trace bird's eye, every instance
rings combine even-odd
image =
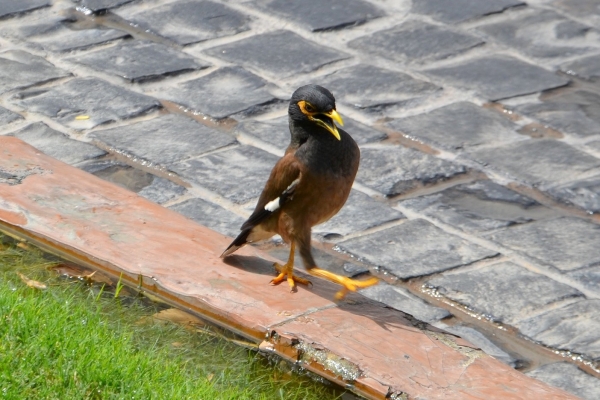
[[[315,112],[315,109],[310,103],[306,102],[304,107],[307,112],[311,113]]]

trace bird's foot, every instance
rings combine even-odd
[[[270,285],[278,285],[286,279],[290,287],[290,292],[296,292],[296,283],[307,285],[312,285],[312,282],[306,279],[297,276],[293,274],[293,265],[281,265],[275,262],[274,266],[279,273],[278,276],[271,280]]]
[[[372,277],[366,280],[359,280],[353,279],[335,274],[331,272],[316,267],[309,270],[310,274],[321,277],[338,284],[342,285],[342,289],[336,293],[335,298],[339,300],[343,299],[350,291],[354,292],[360,289],[372,286],[378,283],[379,279],[375,277]]]

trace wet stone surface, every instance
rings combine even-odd
[[[540,187],[543,189],[576,178],[585,172],[596,169],[600,166],[600,160],[563,142],[549,139],[533,139],[507,144],[496,148],[476,150],[465,156],[486,165],[504,174],[529,184]]]
[[[3,0],[0,4],[0,18],[4,18],[26,12],[45,7],[52,5],[50,0]]]
[[[558,9],[576,17],[588,21],[591,26],[600,26],[600,4],[595,0],[551,0],[551,5],[558,8]]]
[[[511,262],[501,262],[473,270],[456,272],[444,273],[428,281],[427,284],[437,289],[440,294],[466,306],[478,313],[485,315],[496,321],[509,324],[513,324],[540,310],[567,299],[571,299],[584,296],[575,289],[555,281],[542,275],[531,272]],[[496,300],[502,298],[501,303]]]
[[[95,126],[138,116],[159,108],[160,104],[157,100],[111,84],[105,81],[95,78],[77,78],[55,87],[38,90],[34,89],[20,93],[10,101],[26,109],[46,115],[71,128],[78,129],[91,128]],[[88,116],[83,119],[76,119],[77,116]]]
[[[517,125],[506,118],[495,112],[468,102],[460,102],[439,108],[427,113],[392,121],[386,124],[393,129],[411,137],[416,138],[443,148],[454,150],[484,145],[491,146],[513,141],[524,140],[523,136],[516,133]]]
[[[231,43],[205,50],[206,54],[256,70],[262,71],[276,79],[288,77],[301,73],[309,72],[323,66],[349,57],[345,53],[313,43],[290,31],[284,30],[277,31],[254,36]],[[305,56],[310,53],[310,57]]]
[[[534,200],[519,194],[503,186],[488,180],[455,186],[437,193],[400,201],[398,205],[419,213],[470,233],[480,233],[543,218],[554,216],[555,212],[541,205]]]
[[[497,253],[466,241],[443,231],[425,220],[419,219],[408,221],[397,226],[370,234],[355,238],[339,243],[341,249],[364,259],[371,264],[381,267],[398,277],[404,279],[440,272],[460,266],[470,264],[479,260],[495,256]]]
[[[565,72],[570,74],[574,74],[582,78],[587,79],[595,79],[600,77],[600,55],[596,55],[578,59],[561,65],[561,70]]]
[[[535,65],[526,63],[515,58],[506,56],[489,56],[462,62],[454,66],[429,69],[425,73],[438,77],[455,86],[474,91],[481,96],[492,101],[538,92],[566,85],[569,80]]]
[[[432,59],[441,59],[456,55],[469,49],[484,44],[482,40],[470,35],[419,21],[413,20],[390,29],[376,32],[368,36],[355,39],[349,43],[349,47],[375,54],[404,63],[422,61]]]
[[[428,15],[437,20],[448,23],[457,23],[495,13],[499,13],[509,8],[526,4],[517,0],[497,0],[490,2],[475,0],[421,0],[413,3],[411,11],[420,14]]]
[[[598,329],[600,329],[600,300],[584,300],[556,309],[551,310],[545,313],[520,322],[517,325],[521,333],[549,347],[575,352],[596,360],[600,359],[600,341],[597,336]]]
[[[202,187],[210,190],[238,204],[243,204],[259,196],[272,168],[277,161],[278,157],[259,149],[248,146],[240,146],[235,148],[198,158],[184,161],[171,165],[172,170],[187,180],[196,183]]]
[[[234,237],[239,233],[239,227],[245,222],[243,218],[216,204],[197,198],[193,198],[169,207],[171,209],[207,227],[227,236]]]
[[[192,57],[165,45],[144,41],[125,41],[113,47],[104,48],[94,52],[82,53],[66,59],[68,60],[89,66],[97,70],[113,74],[134,82],[159,79],[169,75],[175,75],[208,67],[209,63],[202,63]]]
[[[377,191],[387,196],[392,196],[405,193],[422,185],[431,184],[445,180],[467,172],[465,167],[435,157],[412,149],[398,146],[388,146],[375,148],[365,148],[361,150],[361,165],[356,180]]]
[[[360,64],[355,66],[339,70],[322,78],[317,79],[317,83],[327,88],[334,93],[337,101],[360,109],[392,105],[417,104],[429,96],[441,90],[441,88],[431,83],[414,78],[409,75],[364,64]],[[369,79],[365,79],[368,75]]]
[[[167,115],[150,120],[115,128],[92,132],[90,136],[114,148],[145,160],[162,165],[169,165],[180,160],[198,156],[236,142],[233,137],[224,132],[213,129],[180,115]]]
[[[66,163],[70,164],[74,164],[106,154],[104,151],[91,144],[82,142],[68,138],[65,134],[52,129],[43,123],[34,123],[16,132],[10,134],[10,136],[15,136],[45,153]]]
[[[5,92],[55,80],[70,75],[67,71],[61,70],[42,58],[20,50],[11,50],[0,53],[0,94]]]
[[[221,37],[233,35],[248,30],[250,18],[220,3],[204,0],[187,0],[166,4],[137,13],[137,8],[133,7],[122,10],[115,11],[118,15],[139,25],[144,29],[148,29],[181,45],[185,45]]]
[[[241,112],[250,112],[257,107],[278,100],[267,90],[267,82],[255,75],[239,67],[224,67],[202,77],[188,81],[181,82],[174,86],[168,87],[155,93],[150,93],[183,105],[215,118],[222,118]]]
[[[489,238],[511,249],[533,257],[545,264],[550,265],[562,271],[571,271],[600,263],[600,249],[597,245],[600,239],[600,226],[582,219],[571,217],[564,217],[555,219],[535,222],[509,228],[490,234]]]
[[[325,3],[318,0],[314,0],[299,2],[283,0],[257,0],[253,2],[259,7],[269,13],[274,13],[283,17],[291,19],[314,32],[319,31],[339,29],[351,25],[357,25],[365,22],[386,15],[382,10],[365,1],[359,0],[331,0]]]
[[[568,204],[573,205],[591,213],[600,213],[600,196],[597,195],[600,193],[600,177],[593,178],[572,182],[566,184],[558,187],[549,189],[548,192],[551,196],[561,202]]]
[[[117,7],[131,2],[135,0],[72,0],[75,2],[93,11],[99,11]]]
[[[20,115],[13,112],[2,107],[0,107],[0,125],[6,125],[12,122],[23,119]]]
[[[532,371],[525,373],[529,376],[547,383],[553,386],[561,388],[580,397],[585,400],[595,400],[600,398],[600,387],[598,384],[598,379],[588,374],[581,370],[576,366],[567,362],[560,362],[558,363],[546,364]]]

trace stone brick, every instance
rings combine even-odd
[[[171,209],[199,223],[224,235],[235,237],[239,232],[239,227],[243,224],[244,219],[220,206],[198,198],[193,198],[169,207]]]
[[[0,107],[0,126],[3,126],[15,121],[23,119],[20,115],[6,109],[2,107]]]
[[[523,136],[516,133],[517,126],[509,120],[495,112],[468,102],[460,102],[439,108],[427,113],[391,121],[387,125],[393,129],[413,137],[446,149],[454,150],[483,145],[492,146],[512,141],[523,140]]]
[[[596,245],[600,242],[600,226],[582,219],[571,217],[564,217],[551,220],[538,221],[506,229],[490,234],[489,238],[511,249],[528,255],[537,259],[544,264],[550,265],[562,271],[570,271],[600,263],[600,246]]]
[[[82,142],[68,138],[67,136],[60,132],[53,130],[43,123],[39,122],[30,125],[16,132],[10,134],[10,136],[14,136],[22,140],[50,156],[69,164],[74,164],[86,160],[98,157],[107,153],[91,144]]]
[[[469,153],[468,157],[493,168],[503,173],[532,185],[541,187],[542,189],[559,184],[565,181],[571,181],[577,179],[579,175],[600,166],[600,160],[563,142],[549,139],[530,139],[490,149],[481,149]]]
[[[561,70],[568,74],[575,75],[585,79],[591,79],[600,77],[600,55],[596,55],[578,59],[562,64],[560,67]]]
[[[551,310],[545,313],[520,322],[517,326],[522,334],[549,347],[562,350],[566,350],[585,355],[596,360],[600,360],[600,340],[597,333],[600,329],[600,300],[584,300],[556,309]]]
[[[0,94],[9,91],[28,87],[33,85],[47,82],[70,75],[68,72],[57,68],[53,65],[42,58],[20,50],[11,50],[0,53]]]
[[[385,15],[382,10],[365,1],[359,0],[331,0],[325,3],[317,0],[307,1],[269,0],[257,0],[253,3],[269,14],[275,14],[287,19],[293,20],[314,32],[339,29],[351,25],[357,25]]]
[[[168,165],[177,161],[198,156],[207,152],[235,143],[235,139],[227,133],[210,128],[205,125],[196,122],[184,116],[170,114],[154,119],[105,130],[95,131],[89,135],[115,148],[153,163]]]
[[[569,277],[577,281],[589,291],[594,293],[600,297],[600,264],[596,264],[589,267],[576,270],[566,273]]]
[[[569,286],[557,282],[547,277],[532,272],[510,262],[502,262],[474,270],[445,273],[428,281],[427,284],[436,288],[440,294],[466,306],[472,310],[496,321],[511,324],[523,319],[540,310],[566,299],[583,296],[580,292]]]
[[[186,160],[172,165],[171,169],[187,180],[193,182],[222,196],[238,204],[243,204],[259,196],[269,176],[271,170],[279,158],[260,149],[248,146],[240,146],[235,148],[194,159]]]
[[[382,303],[397,310],[407,313],[419,320],[424,322],[431,323],[450,316],[451,314],[444,309],[433,306],[413,295],[405,289],[400,287],[390,285],[380,281],[379,284],[360,291],[363,296]]]
[[[561,202],[581,208],[590,213],[600,213],[600,177],[592,177],[594,178],[585,179],[567,183],[565,184],[548,190],[548,194]]]
[[[338,236],[344,236],[378,226],[385,223],[404,218],[404,215],[400,212],[391,208],[385,204],[377,201],[366,195],[353,189],[346,203],[339,213],[330,220],[320,225],[316,226],[313,230],[327,237]]]
[[[135,0],[72,0],[75,2],[79,3],[83,6],[95,12],[117,7],[134,1]]]
[[[421,21],[411,20],[393,28],[376,32],[354,40],[348,43],[349,47],[371,53],[403,63],[436,59],[441,59],[456,55],[476,46],[482,45],[485,41],[470,35]]]
[[[467,172],[465,167],[421,152],[416,150],[399,146],[387,146],[375,148],[365,148],[361,150],[361,165],[357,177],[359,182],[388,196],[392,196],[405,193],[422,185],[431,184],[448,179]]]
[[[524,223],[554,215],[554,211],[541,205],[534,200],[519,194],[505,187],[488,180],[454,186],[434,194],[422,196],[401,201],[397,204],[419,213],[470,233],[480,233],[513,225]]]
[[[90,66],[94,69],[116,75],[133,82],[159,79],[168,76],[209,67],[209,64],[200,62],[188,55],[165,45],[146,41],[133,40],[122,42],[115,46],[101,49],[97,51],[77,54],[66,60]]]
[[[598,378],[592,376],[579,369],[577,366],[567,362],[559,362],[544,365],[526,373],[530,377],[540,380],[552,386],[560,388],[577,396],[585,400],[596,400],[600,398],[600,386]]]
[[[336,101],[358,108],[368,108],[386,106],[394,104],[402,105],[418,103],[428,96],[441,90],[441,88],[431,83],[413,78],[409,75],[364,64],[360,64],[347,68],[341,69],[324,77],[316,79],[317,83],[329,89],[336,96]]]
[[[550,4],[555,7],[582,20],[586,20],[592,26],[600,26],[600,4],[595,0],[551,0]]]
[[[183,0],[140,11],[136,6],[115,12],[120,16],[134,22],[144,29],[150,30],[179,44],[184,45],[232,35],[248,30],[250,18],[222,4],[205,0]]]
[[[192,80],[178,83],[175,87],[167,87],[157,92],[161,97],[189,107],[196,111],[209,115],[215,118],[222,118],[241,112],[251,113],[263,105],[278,101],[267,89],[267,83],[257,76],[239,67],[223,67],[205,76]]]
[[[307,40],[292,32],[284,30],[276,31],[253,36],[231,43],[211,48],[204,51],[208,55],[256,70],[261,71],[276,79],[284,78],[312,71],[327,64],[344,59],[350,56],[337,50],[319,45]]]
[[[586,53],[599,46],[594,44],[599,38],[599,32],[588,26],[566,18],[552,11],[546,10],[532,9],[527,12],[516,16],[511,19],[492,24],[484,25],[478,28],[506,46],[514,48],[530,56],[544,58],[567,57]]]
[[[420,0],[413,3],[411,12],[428,15],[437,20],[448,23],[457,23],[495,13],[500,13],[509,8],[526,4],[518,0],[497,0],[491,1],[469,0]]]
[[[64,125],[77,129],[88,129],[106,123],[130,118],[144,114],[160,107],[160,103],[156,100],[147,96],[130,91],[96,78],[78,78],[69,81],[59,86],[22,92],[11,100],[28,111],[40,113],[57,120]],[[82,115],[88,116],[88,119],[76,120],[75,118]]]
[[[475,262],[479,260],[495,256],[496,252],[479,246],[445,232],[424,220],[419,219],[408,221],[400,225],[370,234],[344,241],[338,244],[341,249],[364,259],[370,263],[383,268],[399,278],[406,279],[419,276],[432,274]]]
[[[48,0],[3,0],[0,3],[0,19],[35,10],[36,9],[42,8],[50,6],[52,2]]]
[[[461,88],[475,91],[479,95],[489,100],[494,101],[521,95],[530,94],[566,85],[569,80],[537,66],[529,64],[512,57],[500,55],[495,55],[464,61],[456,65],[448,67],[434,68],[423,72],[443,79]]]

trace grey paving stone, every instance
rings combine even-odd
[[[600,5],[597,0],[552,0],[549,4],[580,19],[588,21],[591,26],[600,26]]]
[[[365,148],[361,150],[361,165],[358,172],[357,181],[388,196],[392,196],[405,193],[422,185],[431,184],[448,179],[467,172],[465,167],[421,152],[416,150],[399,146],[390,146],[377,148]]]
[[[411,20],[393,28],[376,32],[354,40],[348,43],[349,47],[371,53],[403,63],[435,59],[441,59],[456,55],[476,46],[482,45],[484,41],[471,35],[459,32],[442,27],[426,23],[422,21]]]
[[[224,132],[213,129],[180,115],[169,114],[150,120],[110,129],[92,132],[89,136],[107,144],[112,147],[153,163],[167,165],[185,159],[198,156],[207,152],[235,143],[235,139]]]
[[[115,13],[124,18],[134,22],[144,29],[148,29],[181,45],[185,45],[236,34],[248,30],[250,18],[222,4],[205,0],[183,0],[140,11],[137,7],[132,7],[125,10],[116,10]]]
[[[291,19],[308,28],[313,32],[339,29],[351,25],[357,25],[385,15],[382,10],[367,2],[360,0],[331,0],[325,3],[317,0],[307,1],[271,0],[256,0],[253,3],[268,13],[274,13],[287,19]]]
[[[53,130],[43,123],[39,122],[30,125],[16,132],[10,134],[10,136],[14,136],[33,146],[48,155],[69,164],[74,164],[86,160],[98,157],[107,153],[91,144],[82,142],[68,138],[67,136],[60,132]]]
[[[599,32],[591,27],[566,18],[552,11],[547,10],[531,9],[529,13],[520,14],[511,19],[492,24],[484,25],[478,28],[504,45],[514,48],[530,56],[544,58],[567,57],[586,53],[598,47],[594,43],[598,38]]]
[[[534,370],[527,372],[526,375],[544,382],[552,386],[558,387],[579,397],[585,400],[596,400],[600,398],[600,381],[596,378],[579,369],[577,366],[567,362],[560,362],[558,363],[546,364]]]
[[[600,77],[600,55],[591,56],[582,58],[562,64],[560,67],[561,70],[569,74],[573,74],[585,79],[591,79]]]
[[[511,141],[524,140],[523,136],[516,133],[517,125],[495,112],[468,102],[459,102],[439,108],[427,113],[391,121],[387,125],[393,129],[413,137],[447,149],[454,150],[483,145],[495,145]]]
[[[477,346],[487,354],[514,368],[520,364],[520,360],[515,358],[500,348],[481,333],[470,327],[462,325],[457,325],[449,326],[442,323],[438,323],[433,325],[459,337],[460,337],[468,341]]]
[[[292,32],[284,30],[276,31],[253,36],[231,43],[211,48],[203,52],[207,54],[233,63],[264,72],[274,78],[278,79],[312,71],[327,64],[347,58],[350,56],[337,50],[313,43]]]
[[[600,160],[563,142],[550,139],[531,139],[488,149],[482,149],[469,152],[468,157],[527,183],[541,187],[542,189],[559,184],[565,181],[573,181],[582,173],[600,167]]]
[[[146,41],[132,40],[120,43],[115,46],[101,49],[97,51],[77,54],[67,58],[67,60],[89,66],[94,69],[116,75],[131,81],[136,82],[159,79],[168,76],[205,68],[210,64],[201,62],[182,52],[165,45]]]
[[[233,213],[218,205],[198,198],[194,198],[169,207],[171,209],[197,222],[226,236],[235,237],[239,233],[239,229],[245,220],[238,215]]]
[[[566,78],[555,74],[535,65],[529,64],[509,56],[495,55],[497,56],[487,56],[462,62],[454,66],[430,69],[423,72],[443,79],[456,86],[474,91],[488,100],[495,101],[516,96],[534,93],[566,85],[570,81]]]
[[[117,7],[135,1],[133,0],[72,0],[75,2],[95,12]]]
[[[378,301],[388,306],[409,314],[421,321],[431,323],[450,316],[451,314],[444,309],[433,306],[413,295],[405,289],[380,282],[379,284],[360,291],[362,295],[373,300]]]
[[[581,208],[590,213],[600,213],[600,177],[595,177],[593,178],[585,179],[565,184],[558,187],[549,189],[548,192],[551,196],[560,201]]]
[[[264,80],[240,67],[223,67],[205,76],[192,80],[178,83],[175,87],[169,86],[159,91],[157,95],[216,118],[222,118],[241,112],[251,113],[261,106],[279,100],[269,92]]]
[[[0,107],[0,126],[5,125],[6,125],[17,120],[24,119],[20,115],[6,109],[2,107]]]
[[[543,206],[534,200],[519,194],[505,187],[488,180],[459,185],[434,194],[414,198],[401,201],[397,204],[428,217],[433,218],[469,233],[480,233],[513,225],[524,223],[554,215],[552,210]]]
[[[524,2],[516,0],[497,0],[491,1],[469,0],[420,0],[413,3],[411,12],[428,15],[438,20],[448,23],[457,23],[495,13],[500,13],[509,8],[525,4]]]
[[[3,0],[0,3],[0,19],[12,16],[30,11],[41,8],[50,6],[53,3],[49,0]]]
[[[600,95],[591,88],[588,90],[571,90],[565,89],[551,96],[544,96],[544,102],[525,104],[516,107],[517,112],[539,120],[555,129],[565,133],[579,137],[588,137],[593,135],[597,135],[600,131]]]
[[[69,73],[56,67],[42,58],[20,50],[11,50],[0,53],[0,94],[12,90],[29,87],[35,84],[48,82],[63,77],[69,76]]]
[[[18,96],[13,97],[12,101],[29,111],[43,114],[57,120],[64,125],[77,129],[90,128],[109,122],[130,118],[144,114],[160,107],[160,103],[156,100],[147,96],[130,91],[96,78],[77,78],[55,87],[21,92]],[[74,118],[79,115],[87,115],[90,119],[79,121]]]
[[[529,271],[510,262],[502,262],[474,270],[443,274],[428,281],[427,284],[436,288],[440,294],[498,322],[513,324],[539,310],[566,299],[583,296],[580,292],[569,286],[557,282],[547,277]]]
[[[243,204],[259,196],[269,176],[271,170],[279,158],[260,149],[249,146],[240,146],[235,148],[194,159],[183,161],[172,165],[171,169],[184,178],[216,193],[238,204]]]
[[[317,232],[323,235],[327,238],[337,236],[345,236],[351,233],[355,233],[378,226],[385,223],[404,218],[402,213],[384,204],[373,199],[367,195],[353,189],[344,207],[330,220],[313,228],[313,232]]]
[[[551,310],[545,313],[520,322],[517,326],[522,334],[549,347],[557,349],[566,350],[585,355],[596,360],[600,359],[600,339],[597,333],[600,329],[600,300],[584,300],[556,309]]]
[[[569,271],[594,265],[600,262],[600,248],[598,244],[600,240],[600,226],[588,221],[572,217],[563,217],[558,219],[538,221],[505,229],[488,235],[489,239],[497,242],[509,248],[533,257],[546,264],[553,266],[562,271]]]
[[[474,244],[445,232],[424,220],[419,219],[408,221],[400,225],[367,235],[347,240],[338,244],[339,248],[364,259],[370,263],[381,267],[398,277],[404,279],[440,272],[487,258],[495,256],[497,253]]]
[[[341,69],[325,77],[316,79],[317,83],[329,89],[335,96],[337,101],[358,108],[367,108],[385,106],[395,104],[401,105],[418,103],[428,96],[441,90],[441,88],[429,82],[419,80],[405,74],[365,64],[360,64],[347,68]]]
[[[567,275],[577,281],[581,284],[588,290],[595,293],[600,296],[600,263],[587,268],[584,268],[569,272]]]

